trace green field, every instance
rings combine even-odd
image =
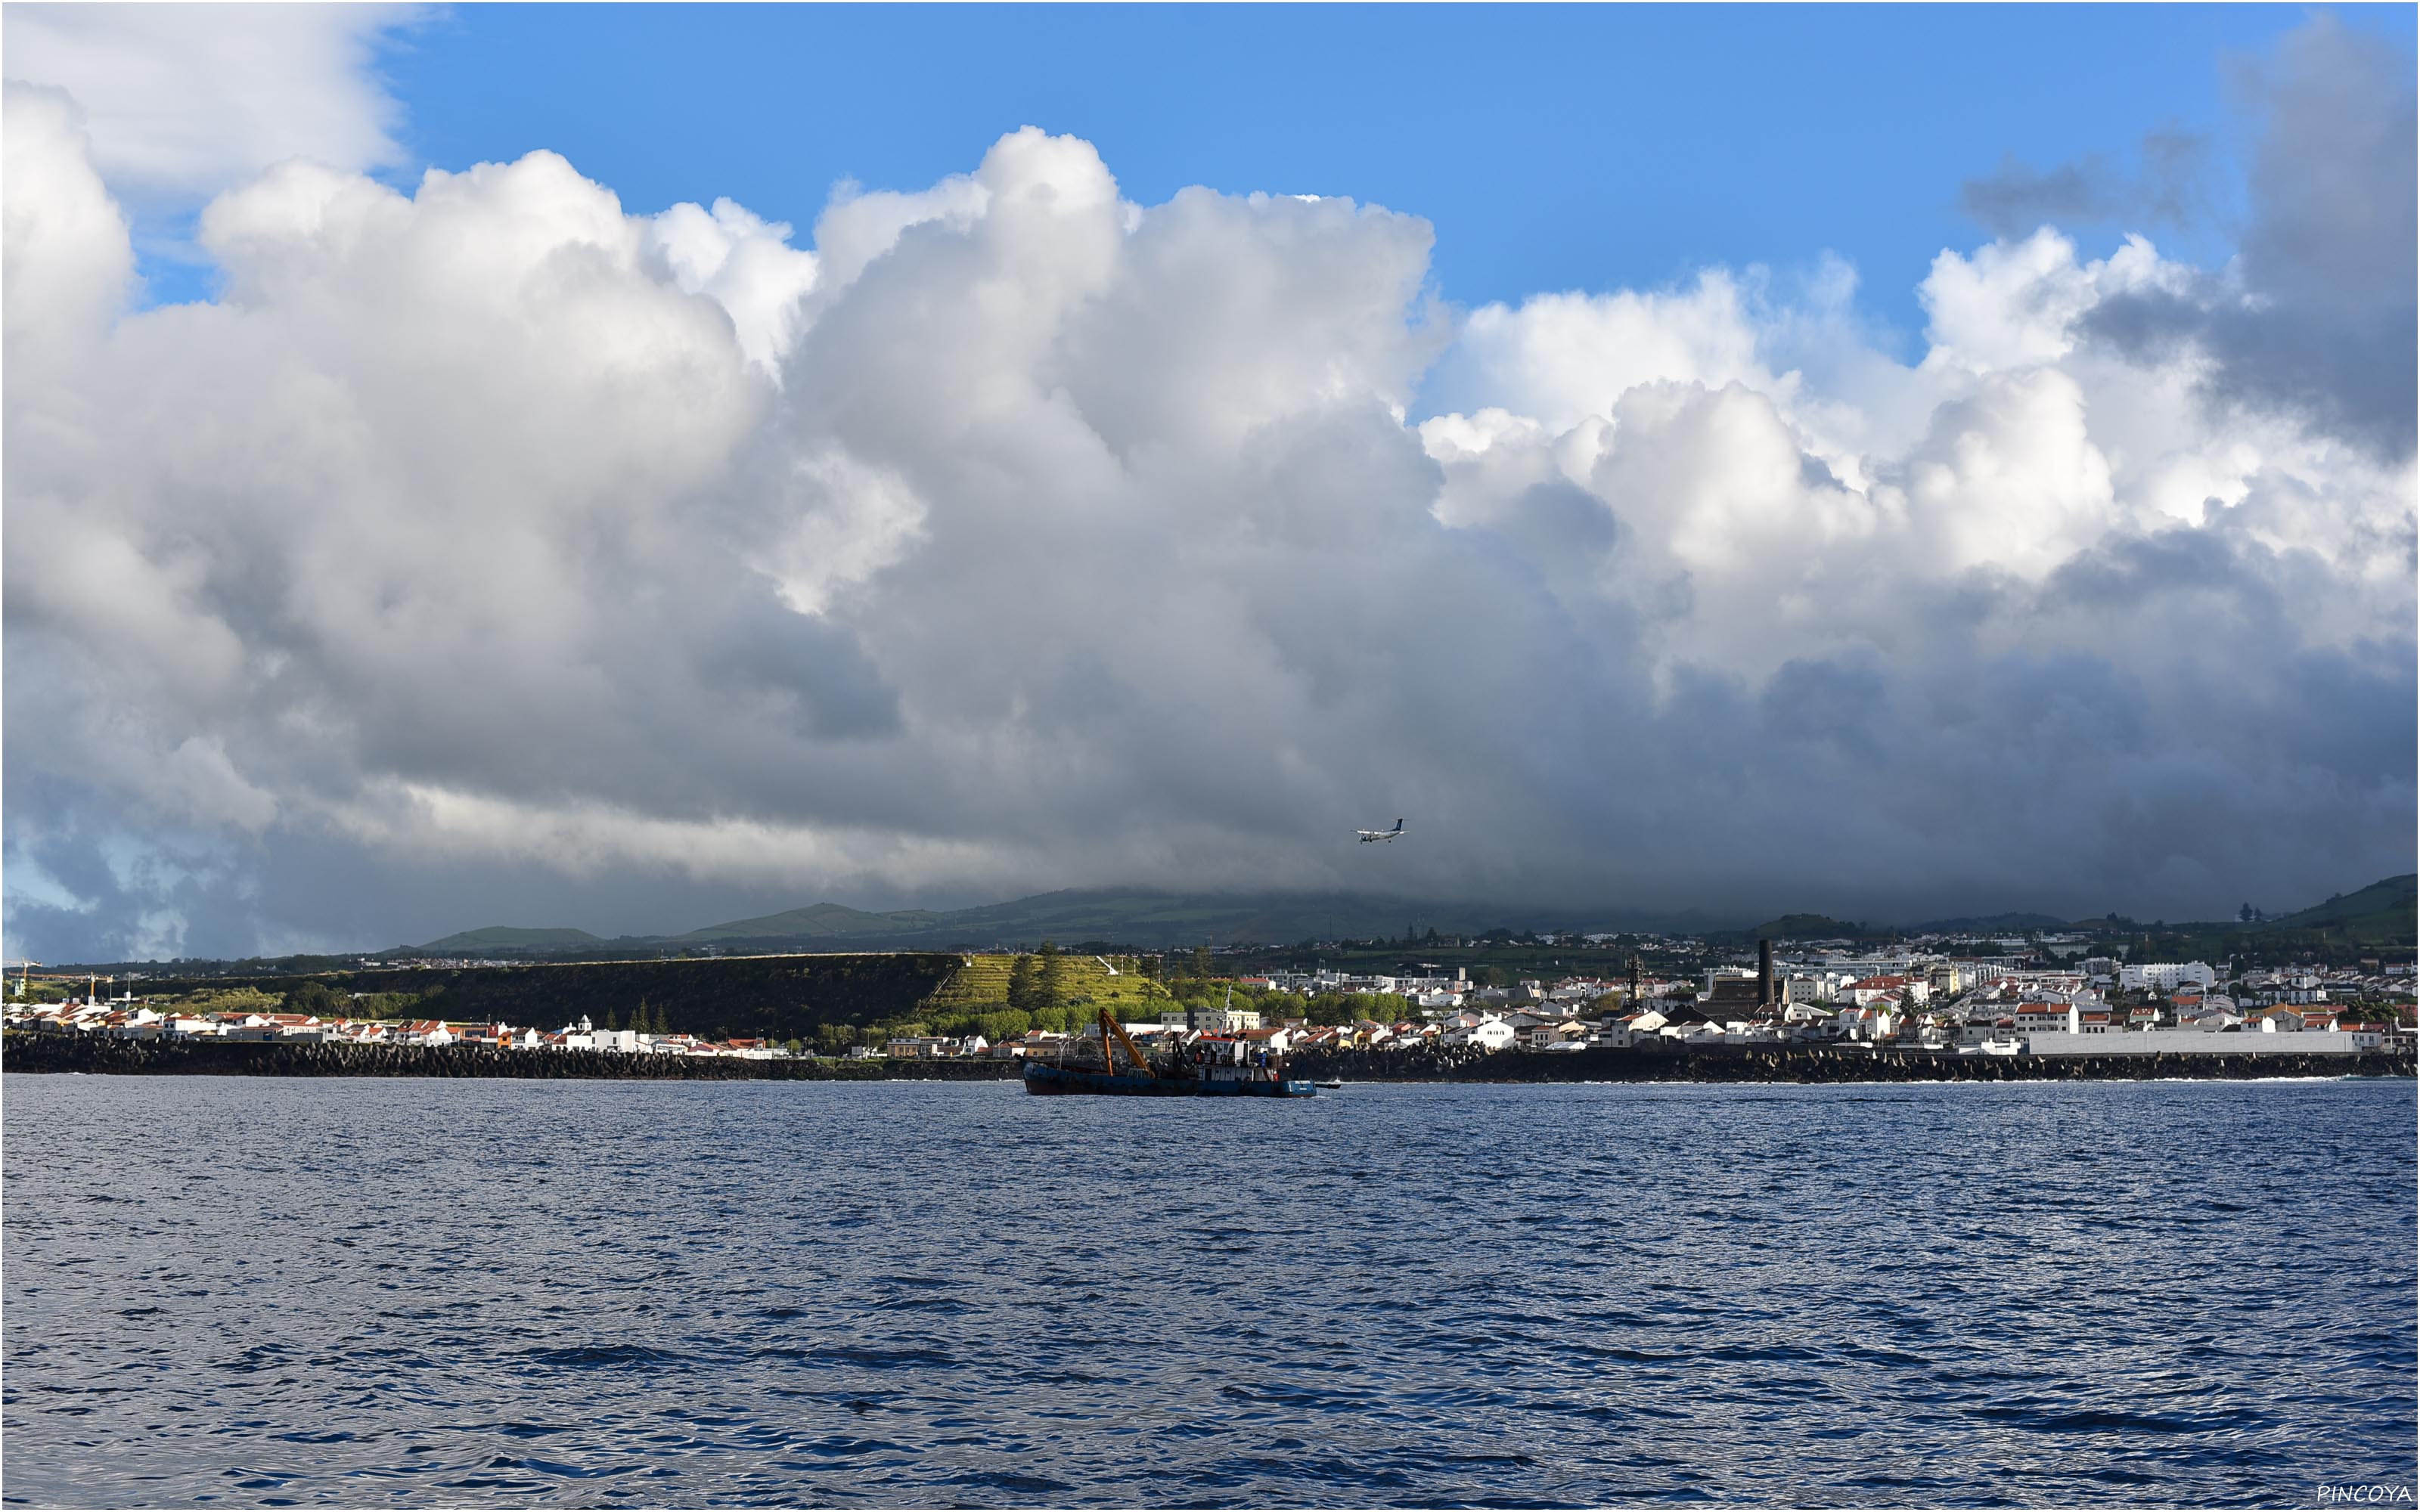
[[[1100,1004],[1116,1007],[1124,1017],[1136,1017],[1143,1010],[1155,1014],[1174,1001],[1160,982],[1142,977],[1133,957],[1080,955],[1070,953],[1061,956],[1063,995],[1067,1006]],[[1008,980],[1015,956],[1003,953],[985,953],[964,957],[964,963],[921,1007],[935,1011],[959,1011],[1003,1006],[1008,1000]]]

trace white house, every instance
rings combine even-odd
[[[1931,984],[1922,979],[1902,975],[1878,975],[1860,979],[1850,983],[1837,995],[1857,1007],[1865,1007],[1881,1002],[1905,997],[1920,1005],[1931,996]]]
[[[2021,1034],[2065,1032],[2070,1030],[2073,1009],[2070,1006],[2038,1002],[2024,1002],[2017,1005],[2013,1011],[2005,1015],[2012,1020],[2015,1031]]]
[[[1197,1010],[1195,1015],[1196,1021],[1202,1033],[1226,1034],[1257,1029],[1263,1026],[1263,1015],[1258,1010],[1225,1006]]]
[[[1442,1042],[1450,1045],[1471,1045],[1491,1053],[1507,1048],[1514,1042],[1515,1032],[1512,1026],[1499,1019],[1491,1016],[1474,1025],[1454,1026],[1442,1036]]]
[[[1528,1047],[1536,1050],[1544,1050],[1561,1047],[1578,1048],[1588,1041],[1588,1026],[1576,1020],[1538,1022],[1520,1031],[1520,1038]]]

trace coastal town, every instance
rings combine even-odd
[[[1208,1044],[1280,1057],[1322,1051],[1452,1053],[1457,1058],[1500,1053],[1819,1046],[2003,1057],[2359,1053],[2410,1043],[2415,980],[2409,962],[2373,961],[2352,967],[2235,970],[2228,962],[2133,963],[2110,957],[1950,956],[1910,948],[1885,953],[1804,948],[1778,953],[1768,939],[1755,956],[1686,975],[1649,975],[1635,953],[1623,972],[1481,983],[1464,970],[1396,975],[1281,970],[1220,978],[1218,1002],[1187,1001],[1136,1019],[1137,1003],[1116,1005],[1127,1035],[1149,1048]],[[199,1007],[104,992],[97,976],[77,995],[29,1001],[22,976],[1,1017],[10,1031],[147,1041],[325,1044],[775,1060],[832,1055],[848,1060],[1012,1060],[1065,1057],[1097,1027],[1031,1027],[1001,1034],[869,1031],[846,1046],[665,1031],[659,1023],[579,1020],[551,1026],[351,1012],[347,995],[320,989],[306,1011],[256,994],[240,1007]],[[1315,1022],[1309,1005],[1343,1003],[1373,1011],[1341,1022]]]

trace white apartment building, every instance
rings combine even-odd
[[[2142,963],[2122,964],[2118,972],[2121,990],[2155,990],[2170,993],[2188,986],[2206,990],[2215,984],[2215,974],[2207,964],[2196,962],[2180,964]]]

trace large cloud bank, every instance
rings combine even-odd
[[[805,238],[727,202],[639,218],[554,154],[427,176],[407,195],[349,171],[288,161],[217,196],[199,229],[226,283],[215,303],[135,310],[127,227],[66,92],[11,85],[6,117],[6,810],[10,949],[57,958],[380,943],[496,919],[655,929],[826,894],[970,900],[1064,885],[1334,887],[1646,909],[1809,907],[1900,917],[1983,906],[2184,913],[2302,902],[2410,866],[2415,819],[2411,87],[2323,22],[2273,79],[2244,255],[2216,270],[2179,265],[2138,238],[2098,255],[2047,228],[1939,255],[1921,291],[1931,328],[1913,365],[1868,342],[1844,267],[1792,282],[1718,269],[1683,286],[1454,311],[1435,297],[1423,221],[1353,202],[1191,192],[1140,207],[1085,142],[1021,130],[930,191],[839,199]],[[1402,813],[1415,837],[1376,856],[1345,833]],[[2343,137],[2367,130],[2381,147],[2348,168]]]

